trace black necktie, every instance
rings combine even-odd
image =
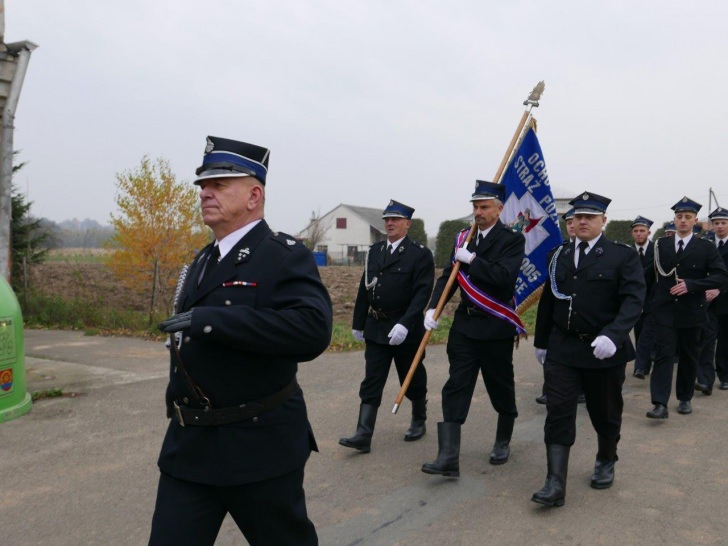
[[[584,241],[581,241],[578,246],[579,250],[579,253],[578,264],[581,264],[586,254],[586,250],[589,246],[588,242]]]
[[[392,245],[390,244],[388,244],[385,255],[384,260],[385,264],[387,262],[391,255],[392,251]]]
[[[479,233],[477,240],[477,245],[479,246],[482,242],[484,237],[483,237],[482,233]]]
[[[677,258],[680,259],[684,249],[683,246],[684,243],[682,239],[681,238],[678,242],[678,249],[676,253]]]
[[[644,249],[643,247],[639,247],[639,250],[640,260],[643,266],[644,266],[645,258]]]
[[[722,239],[720,242],[719,240],[718,248],[721,249],[722,249],[724,245],[724,241]]]
[[[218,263],[220,255],[219,245],[214,245],[209,254],[208,259],[205,266],[205,270],[202,278],[201,283],[205,281],[210,275],[212,271]]]

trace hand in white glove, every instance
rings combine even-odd
[[[395,346],[401,344],[405,339],[408,333],[408,329],[402,325],[398,323],[392,329],[387,336],[390,338],[389,345]]]
[[[469,264],[472,262],[476,255],[475,253],[469,251],[465,248],[458,248],[455,254],[455,258],[460,261],[464,263]]]
[[[609,337],[602,335],[598,335],[590,345],[595,348],[593,353],[596,358],[601,360],[612,357],[616,352],[617,348]]]
[[[545,349],[535,348],[535,356],[537,361],[542,365],[544,365],[546,359],[547,349]]]
[[[363,342],[365,341],[363,331],[361,330],[352,329],[351,332],[356,341]]]
[[[424,323],[425,329],[429,331],[429,330],[433,330],[437,328],[439,323],[437,320],[434,320],[435,309],[428,309],[425,314]]]

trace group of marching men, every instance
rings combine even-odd
[[[548,277],[538,306],[534,342],[536,360],[543,365],[544,387],[541,399],[547,408],[544,436],[548,458],[545,484],[530,500],[548,506],[564,505],[569,454],[575,440],[577,405],[583,400],[599,439],[591,485],[595,490],[612,487],[623,412],[622,388],[628,362],[635,360],[634,376],[643,379],[649,374],[653,408],[646,413],[650,419],[667,419],[675,361],[677,365],[676,394],[679,414],[691,414],[694,390],[711,395],[717,372],[720,390],[728,389],[728,210],[719,208],[710,213],[713,239],[698,237],[697,221],[700,204],[685,196],[673,206],[674,222],[656,242],[649,241],[651,221],[640,216],[632,224],[633,246],[610,241],[603,235],[609,198],[587,191],[569,201],[572,208],[563,217],[570,238],[548,255]],[[353,313],[352,336],[365,343],[365,377],[361,384],[359,417],[354,435],[339,439],[340,445],[369,453],[378,410],[392,359],[402,385],[427,330],[437,329],[440,310],[459,288],[460,296],[447,341],[449,376],[442,390],[442,422],[438,423],[438,451],[436,459],[421,466],[424,473],[458,478],[461,428],[467,417],[478,376],[482,376],[490,401],[498,416],[496,438],[488,461],[496,466],[508,462],[514,422],[517,417],[513,363],[514,338],[525,331],[512,303],[516,281],[525,253],[525,237],[499,220],[505,198],[503,185],[478,180],[471,199],[475,229],[462,231],[454,242],[450,264],[436,281],[431,251],[407,237],[414,209],[392,199],[383,212],[387,240],[370,246]],[[412,418],[403,440],[416,441],[426,433],[427,378],[423,351],[405,394],[412,404]],[[636,348],[629,336],[634,328]]]

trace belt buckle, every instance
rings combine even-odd
[[[183,427],[185,427],[185,425],[180,406],[178,405],[176,401],[173,401],[173,403],[175,414],[179,424]]]

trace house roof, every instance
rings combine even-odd
[[[340,206],[346,207],[359,216],[370,225],[381,233],[385,233],[383,226],[383,221],[382,216],[383,210],[375,208],[354,206],[350,205],[342,204]]]

